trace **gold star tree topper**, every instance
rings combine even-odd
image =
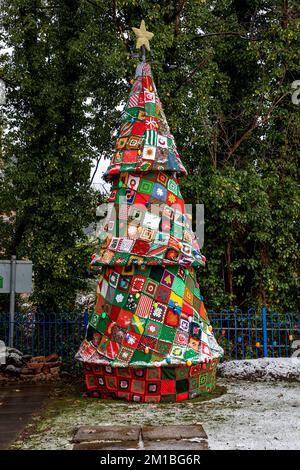
[[[137,37],[136,46],[137,50],[143,46],[149,51],[150,51],[150,45],[149,41],[153,38],[154,34],[146,30],[145,22],[146,21],[142,20],[140,26],[140,28],[137,28],[133,27],[132,29]]]

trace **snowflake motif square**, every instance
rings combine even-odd
[[[167,197],[167,191],[165,187],[162,184],[156,183],[155,182],[152,194],[153,197],[157,199],[162,201],[166,201]]]
[[[150,313],[150,317],[149,318],[158,322],[164,323],[163,322],[166,314],[167,308],[167,306],[161,303],[156,303],[154,307],[154,304]]]
[[[148,320],[145,330],[146,335],[156,337],[156,338],[158,337],[161,330],[162,325],[161,324],[154,321]]]
[[[127,332],[123,340],[122,344],[127,347],[136,349],[139,343],[141,336],[142,335],[132,332]]]

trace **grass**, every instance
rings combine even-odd
[[[191,424],[200,422],[204,404],[208,405],[210,401],[223,395],[226,391],[225,387],[218,386],[212,394],[189,401],[166,404],[151,404],[129,403],[125,401],[105,400],[82,397],[84,386],[80,381],[72,383],[64,383],[54,388],[47,404],[38,416],[34,417],[32,422],[13,445],[12,449],[71,449],[73,435],[80,426],[86,425],[93,426],[115,425],[168,424]]]

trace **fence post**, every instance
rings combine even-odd
[[[87,308],[84,312],[84,334],[86,337],[88,325],[89,315],[88,309]]]
[[[267,311],[266,306],[263,305],[262,308],[262,323],[263,341],[263,353],[264,357],[268,357],[268,353],[267,334]]]

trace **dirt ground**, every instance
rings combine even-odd
[[[218,392],[210,399],[204,401],[200,399],[174,404],[138,404],[86,398],[81,396],[82,386],[77,384],[60,386],[55,389],[44,411],[32,421],[12,447],[19,449],[72,449],[72,438],[77,428],[83,425],[117,425],[140,424],[146,425],[157,424],[202,424],[208,436],[209,448],[215,449],[300,449],[300,403],[299,382],[254,382],[220,378]]]

